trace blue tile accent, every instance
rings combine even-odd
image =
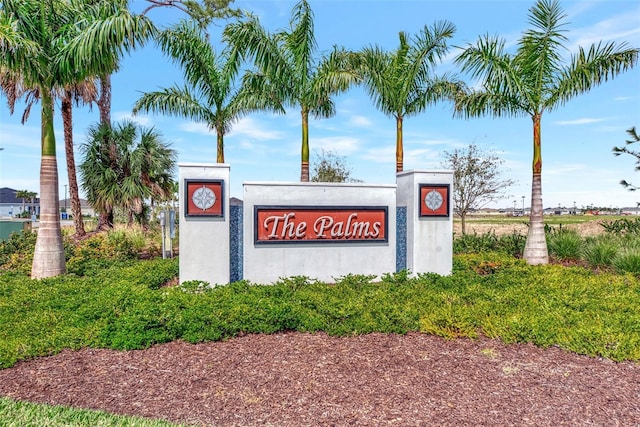
[[[396,209],[396,272],[398,272],[406,269],[407,262],[407,208],[404,206],[397,206]]]
[[[243,276],[243,206],[237,205],[230,205],[230,283],[242,280]]]

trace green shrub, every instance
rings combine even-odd
[[[613,265],[618,271],[631,273],[636,275],[640,275],[640,249],[636,248],[626,248],[622,250],[613,258],[612,263]]]
[[[4,241],[0,241],[0,270],[11,270],[19,272],[23,274],[30,274],[37,235],[35,232],[22,230],[23,231],[11,233],[8,239]]]
[[[410,331],[420,331],[450,338],[484,335],[510,342],[529,342],[541,346],[556,345],[575,352],[621,360],[640,360],[640,280],[630,274],[620,275],[605,271],[596,274],[585,268],[569,268],[558,265],[534,266],[501,252],[455,255],[453,273],[448,276],[425,274],[410,278],[408,272],[387,274],[383,280],[374,282],[370,276],[346,275],[330,285],[302,277],[283,279],[274,285],[262,286],[243,281],[211,288],[199,280],[169,287],[161,286],[176,277],[179,260],[128,261],[124,264],[106,268],[94,276],[64,276],[36,281],[14,272],[0,273],[0,367],[10,366],[18,360],[55,353],[65,348],[104,347],[123,349],[144,348],[156,343],[182,339],[192,342],[225,339],[247,333],[271,333],[283,331],[325,332],[339,337],[373,332],[402,334]]]
[[[526,236],[514,231],[510,234],[498,236],[492,231],[479,235],[477,233],[469,234],[463,234],[459,236],[454,236],[453,247],[453,252],[457,254],[468,253],[496,252],[502,252],[514,256],[520,256],[523,252],[526,240]]]
[[[550,232],[547,237],[547,243],[550,255],[552,255],[559,259],[579,259],[581,254],[581,248],[584,241],[577,231],[571,229],[561,228]]]
[[[608,236],[603,237],[587,239],[581,253],[581,257],[590,265],[594,267],[606,267],[611,266],[614,258],[618,252],[620,246],[620,242],[615,240]]]
[[[623,218],[611,221],[604,221],[599,224],[604,228],[606,233],[617,235],[624,235],[629,234],[636,235],[640,235],[640,217],[635,217],[637,218],[631,219]]]
[[[67,271],[78,276],[99,274],[107,268],[117,265],[124,267],[130,264],[132,260],[151,258],[161,256],[161,250],[154,241],[160,238],[154,233],[146,234],[140,230],[134,229],[119,229],[101,233],[95,234],[66,249],[67,257]]]

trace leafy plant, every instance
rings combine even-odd
[[[620,246],[620,242],[617,242],[610,238],[600,238],[596,239],[589,239],[585,241],[585,245],[582,250],[582,258],[590,265],[594,267],[600,267],[611,266],[614,258],[618,252]]]
[[[550,233],[548,237],[548,243],[549,253],[559,259],[579,259],[581,254],[581,247],[584,241],[577,231],[571,229],[559,228],[558,230]]]
[[[453,252],[457,254],[468,253],[496,252],[502,252],[514,256],[521,256],[527,237],[515,231],[509,234],[499,236],[493,231],[479,235],[477,233],[469,234],[463,234],[454,238],[453,245]]]
[[[0,242],[0,270],[11,270],[19,272],[23,274],[30,274],[36,240],[37,236],[34,232],[22,230],[22,231],[10,234],[9,239]]]
[[[636,275],[640,275],[640,249],[636,248],[625,248],[613,258],[612,263],[613,265],[618,271],[631,273]]]
[[[619,219],[610,221],[602,221],[600,224],[604,229],[606,233],[617,235],[626,235],[631,234],[636,235],[640,235],[640,217],[636,217],[638,218],[632,219],[623,218]]]

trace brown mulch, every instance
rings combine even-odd
[[[154,346],[150,349],[124,352],[100,349],[65,351],[57,355],[19,363],[12,368],[0,370],[0,395],[37,402],[105,410],[113,413],[137,415],[202,425],[229,426],[389,426],[455,425],[616,426],[640,426],[640,364],[577,355],[557,348],[541,349],[531,345],[506,345],[488,338],[448,340],[414,332],[403,336],[379,334],[340,338],[322,334],[285,333],[270,335],[248,335],[223,342],[192,344],[179,341]]]

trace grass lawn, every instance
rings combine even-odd
[[[19,401],[0,397],[0,426],[5,427],[115,427],[170,427],[187,426],[183,424],[174,424],[159,420],[151,420],[138,417],[131,417],[115,415],[104,412],[78,409]]]

